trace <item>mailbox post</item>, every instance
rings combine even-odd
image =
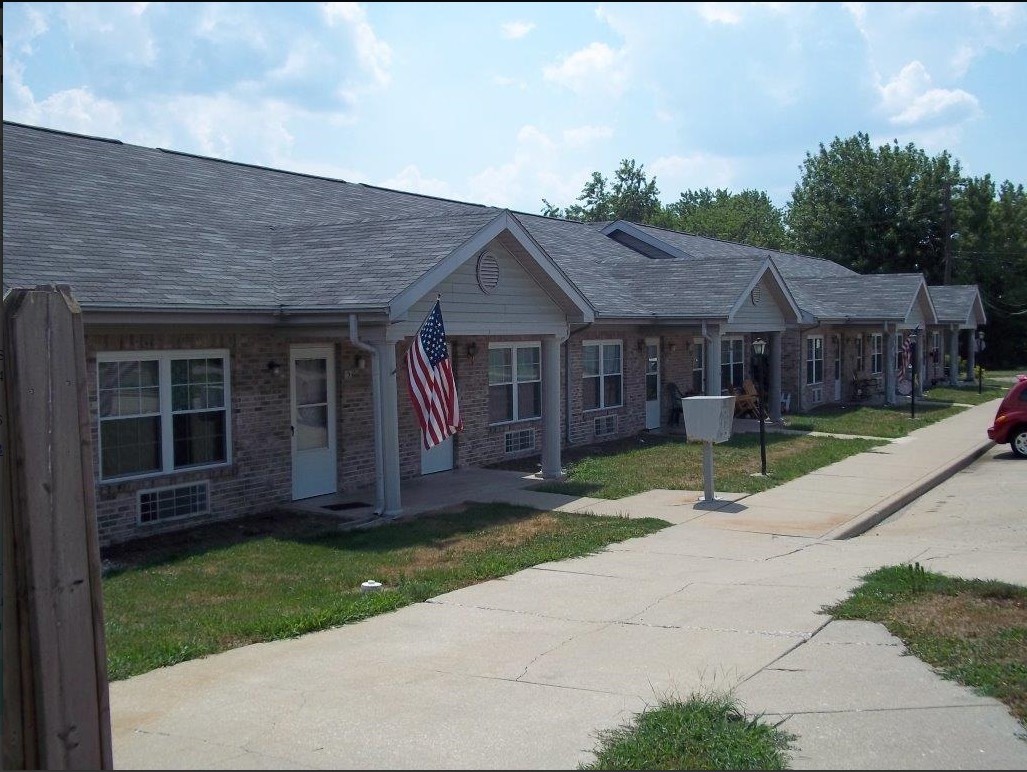
[[[703,465],[704,479],[704,502],[711,503],[715,501],[712,443],[721,443],[730,439],[733,424],[735,396],[695,396],[681,399],[683,418],[688,441],[702,441],[704,445]]]

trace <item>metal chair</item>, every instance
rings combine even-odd
[[[673,426],[680,425],[683,417],[683,412],[680,400],[685,396],[679,389],[674,382],[668,382],[665,387],[669,398],[671,402],[668,418],[668,425]]]

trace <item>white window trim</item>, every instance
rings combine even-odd
[[[99,464],[98,475],[100,484],[113,484],[231,466],[232,460],[231,361],[228,349],[175,349],[163,350],[102,352],[97,353],[97,443]],[[103,474],[102,421],[99,408],[100,392],[100,364],[120,361],[158,361],[160,414],[142,414],[138,417],[159,415],[161,419],[161,455],[163,466],[161,470],[136,474],[105,478]],[[226,459],[222,462],[174,468],[173,414],[171,396],[171,361],[179,359],[221,358],[224,363],[224,383],[225,393],[224,404],[226,431]],[[177,411],[183,413],[201,411]]]
[[[736,366],[741,366],[742,372],[742,379],[744,382],[745,376],[745,345],[744,336],[725,336],[721,338],[721,372],[722,388],[733,388],[733,382],[730,377],[725,381],[723,374],[724,367],[727,367],[729,372]],[[741,346],[740,359],[736,360],[733,358],[734,352],[734,343],[741,342]],[[724,354],[725,343],[729,352],[729,357],[725,359]]]
[[[706,341],[701,337],[695,337],[693,341],[692,383],[693,388],[695,383],[694,376],[697,371],[700,375],[700,394],[705,394],[706,390]],[[698,367],[694,366],[697,359],[698,361]]]
[[[824,363],[825,343],[823,335],[810,335],[806,337],[806,353],[805,357],[806,367],[806,386],[816,386],[824,383],[824,377],[825,367]],[[821,356],[819,360],[814,356],[811,360],[811,343],[816,340],[820,340],[820,352]],[[817,360],[821,364],[821,380],[810,380],[810,364],[813,363],[813,377],[816,378],[816,364]],[[814,354],[816,346],[812,346]]]
[[[883,337],[883,333],[872,333],[870,336],[871,341],[870,350],[870,360],[871,374],[875,375],[882,374],[884,367],[884,358],[885,354],[884,350]],[[879,358],[880,365],[880,369],[875,367],[875,357]]]
[[[517,387],[519,383],[542,383],[544,376],[542,372],[541,353],[541,341],[515,341],[509,342],[490,343],[488,347],[489,351],[501,349],[511,349],[512,384],[492,384],[489,380],[487,387],[503,385],[512,385],[513,409],[514,417],[510,420],[490,422],[488,426],[508,426],[515,423],[522,423],[541,420],[541,410],[542,406],[540,403],[540,415],[523,418],[519,417],[519,396]],[[516,350],[521,348],[535,348],[539,350],[540,378],[536,381],[517,381],[517,361]]]
[[[623,339],[610,339],[606,340],[591,340],[582,342],[582,360],[584,360],[584,348],[591,346],[598,346],[600,350],[599,365],[599,376],[585,376],[583,362],[581,379],[599,377],[599,396],[600,406],[593,408],[583,409],[583,413],[593,413],[601,410],[618,408],[623,407],[625,387],[624,380],[624,350]],[[620,349],[620,371],[616,373],[603,373],[603,353],[602,347],[606,345],[617,345]],[[621,379],[621,398],[619,404],[609,405],[605,404],[605,378],[609,376],[618,375]]]
[[[857,365],[856,370],[857,374],[860,374],[864,372],[866,367],[865,349],[863,336],[861,334],[856,337],[854,342],[855,348],[855,357]]]

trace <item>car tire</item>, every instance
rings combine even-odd
[[[1010,441],[1010,445],[1012,450],[1015,455],[1021,458],[1027,458],[1027,425],[1022,425],[1017,428],[1012,435]]]

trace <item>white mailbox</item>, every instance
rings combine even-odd
[[[719,443],[729,440],[731,436],[734,414],[735,396],[694,396],[681,399],[686,436],[689,440]]]

